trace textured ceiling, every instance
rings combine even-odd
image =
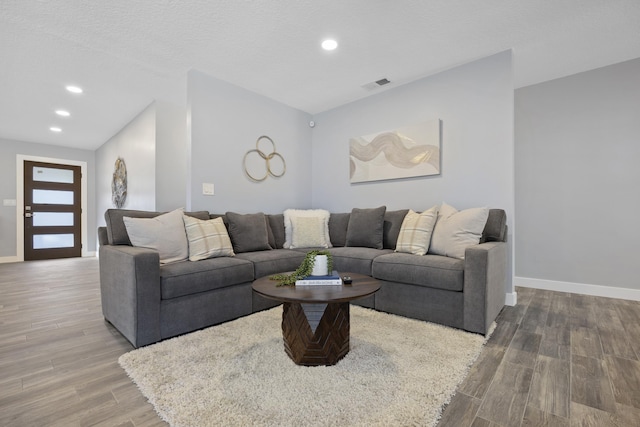
[[[154,99],[186,105],[186,74],[191,67],[312,114],[373,94],[361,86],[384,77],[393,81],[378,92],[508,49],[513,49],[515,85],[520,87],[640,57],[640,0],[421,0],[330,0],[326,1],[310,0],[182,0],[51,0],[0,0],[0,138],[92,149],[104,143]],[[323,52],[318,45],[327,35],[337,39],[340,47],[334,52]],[[86,89],[82,96],[71,96],[63,88],[72,82]],[[56,108],[66,108],[73,116],[62,120],[53,113]],[[58,124],[64,131],[55,135],[47,129]]]

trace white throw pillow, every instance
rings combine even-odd
[[[185,260],[188,258],[188,244],[183,219],[183,209],[179,209],[151,218],[142,218],[122,217],[130,240],[133,246],[154,249],[158,251],[160,256],[160,263],[163,264]]]
[[[292,226],[292,239],[291,248],[326,248],[328,247],[324,233],[325,225],[324,219],[320,217],[294,216],[290,218]]]
[[[330,214],[327,210],[320,209],[304,210],[288,209],[283,212],[285,231],[285,242],[282,248],[290,249],[292,244],[292,230],[291,217],[317,217],[322,219],[323,223],[325,240],[328,247],[332,247],[329,235],[328,225]]]
[[[439,210],[438,216],[433,233],[429,249],[429,253],[457,258],[464,259],[466,247],[478,244],[487,221],[489,212],[489,208],[485,207],[468,209],[460,211],[445,203],[443,203]]]
[[[217,257],[235,256],[230,238],[222,218],[217,218],[209,220],[202,220],[184,215],[183,220],[188,240],[189,260],[194,261]]]
[[[434,206],[428,210],[421,213],[417,213],[411,210],[407,213],[402,223],[397,242],[395,252],[399,252],[408,253],[416,255],[425,255],[429,247],[433,230],[437,219],[438,211],[438,207]]]

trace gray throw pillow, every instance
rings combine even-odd
[[[350,215],[350,213],[331,213],[328,226],[329,229],[330,239],[333,247],[344,247],[346,243],[346,236]]]
[[[351,212],[347,229],[346,242],[346,247],[367,247],[377,249],[383,249],[384,221],[384,217],[386,210],[386,206],[382,206],[377,208],[363,209],[354,208]]]
[[[186,260],[188,257],[188,242],[183,220],[183,209],[179,209],[151,218],[135,218],[126,216],[122,218],[125,227],[133,246],[158,250],[160,263],[163,264]]]
[[[285,240],[284,218],[284,214],[270,214],[266,216],[268,224],[269,239],[269,243],[272,249],[282,248],[284,244]]]
[[[407,208],[402,210],[386,211],[384,217],[384,234],[383,245],[385,249],[396,249],[396,246],[401,227],[405,217],[409,210]]]
[[[152,218],[160,215],[164,212],[159,212],[136,210],[114,209],[107,209],[104,215],[107,228],[107,233],[110,245],[133,245],[130,239],[123,220],[123,217],[139,218]],[[183,214],[203,220],[209,219],[209,211],[196,211],[194,212],[186,212]]]
[[[234,252],[239,253],[266,250],[270,249],[266,218],[263,212],[252,214],[240,214],[227,211],[225,215],[228,223],[229,234],[233,245]]]

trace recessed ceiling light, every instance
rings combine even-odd
[[[50,130],[50,131],[58,133],[62,131],[62,129],[58,127],[53,126],[49,128]]]
[[[323,41],[321,45],[324,50],[331,51],[336,49],[338,45],[337,41],[332,39],[327,39]]]
[[[83,89],[77,86],[69,85],[70,86],[66,86],[66,90],[72,93],[79,94],[83,92]]]
[[[69,117],[70,115],[70,113],[68,111],[64,110],[56,110],[55,113],[60,116],[65,117]]]

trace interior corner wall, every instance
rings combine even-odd
[[[95,192],[95,177],[94,173],[95,155],[93,151],[4,139],[0,139],[0,200],[17,200],[16,163],[17,155],[21,155],[65,160],[86,162],[88,175],[87,180],[87,243],[89,252],[96,248],[96,231]],[[0,259],[4,258],[11,259],[18,257],[16,252],[17,246],[16,238],[17,234],[17,218],[16,206],[8,206],[0,205]]]
[[[179,105],[168,101],[156,100],[156,166],[155,170],[156,176],[156,190],[155,199],[157,211],[167,211],[186,206],[187,202],[186,192],[187,186],[187,138],[186,105]]]
[[[156,182],[156,106],[152,103],[141,112],[121,130],[96,150],[96,198],[97,226],[105,225],[104,212],[108,209],[113,207],[111,186],[115,163],[119,157],[124,159],[127,171],[127,195],[123,209],[156,210]]]
[[[279,213],[288,208],[308,208],[311,204],[311,131],[309,125],[310,115],[263,96],[212,77],[196,70],[191,70],[188,75],[187,94],[189,148],[188,185],[189,189],[188,208],[192,210],[207,210],[213,213],[232,211],[243,213],[254,213],[260,211],[267,213]],[[244,172],[243,158],[247,152],[256,148],[256,141],[263,134],[274,140],[275,151],[284,157],[286,164],[286,173],[280,178],[269,176],[262,182],[254,182]],[[261,167],[260,176],[266,173],[266,161],[255,154],[250,158],[253,166]],[[214,183],[214,195],[202,195],[202,183]],[[263,140],[259,148],[266,157],[273,151],[268,141]],[[279,173],[277,159],[273,159],[274,173]]]
[[[640,147],[640,58],[520,89],[515,94],[515,169],[516,209],[518,230],[515,241],[517,283],[529,279],[559,282],[579,293],[584,289],[599,289],[599,294],[614,296],[614,287],[635,290],[624,294],[639,297],[640,283],[635,267],[638,256],[637,244],[640,234],[636,226],[640,203],[638,195]]]

